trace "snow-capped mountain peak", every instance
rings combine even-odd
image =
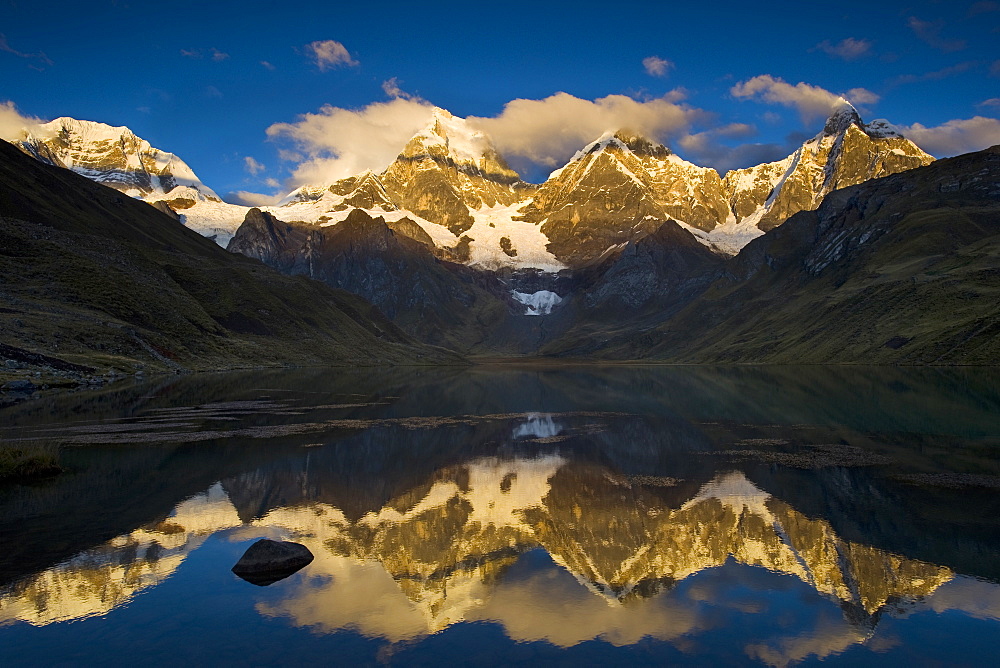
[[[426,153],[436,156],[442,152],[457,164],[471,164],[481,169],[493,166],[499,157],[491,140],[485,133],[472,127],[466,119],[454,116],[445,109],[435,107],[432,112],[432,116],[428,124],[411,139],[401,153],[401,157],[414,158]]]
[[[60,117],[50,122],[26,128],[24,136],[16,143],[23,151],[44,162],[64,167],[130,195],[141,196],[158,195],[165,197],[179,187],[188,196],[218,200],[218,195],[202,183],[190,167],[175,155],[152,147],[148,141],[139,138],[128,128],[66,117]]]
[[[549,175],[548,180],[556,179],[567,170],[590,157],[595,157],[599,154],[606,153],[612,158],[619,161],[633,159],[640,160],[644,158],[652,158],[658,160],[672,159],[679,162],[683,162],[666,147],[651,141],[642,135],[632,130],[623,128],[607,131],[575,153],[563,167],[555,170]]]
[[[724,179],[727,196],[737,219],[764,231],[775,227],[797,212],[816,209],[826,195],[833,190],[931,163],[933,158],[903,136],[885,120],[878,120],[866,125],[852,104],[841,98],[841,103],[834,109],[821,132],[783,160],[729,172]]]

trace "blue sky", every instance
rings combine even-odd
[[[217,192],[275,193],[303,181],[377,162],[389,148],[367,155],[366,148],[399,140],[372,135],[393,113],[411,125],[427,103],[486,120],[481,126],[501,136],[498,146],[522,173],[536,181],[583,144],[602,122],[637,125],[696,163],[725,169],[780,158],[823,125],[820,110],[829,95],[848,93],[867,119],[885,118],[902,127],[928,151],[940,156],[978,149],[1000,141],[1000,1],[937,2],[727,3],[576,2],[572,3],[390,2],[145,2],[100,0],[46,3],[0,0],[0,102],[9,101],[25,116],[44,119],[66,116],[126,126],[159,148],[179,154]],[[511,100],[538,100],[507,110]]]

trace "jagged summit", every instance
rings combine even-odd
[[[854,106],[846,100],[841,97],[841,104],[834,109],[826,122],[822,131],[813,140],[818,141],[825,137],[835,137],[845,134],[853,125],[874,140],[879,139],[904,138],[898,128],[885,119],[878,119],[866,124]]]
[[[647,156],[664,159],[673,154],[672,151],[664,145],[653,142],[641,134],[626,128],[618,130],[613,136],[632,152],[638,155]]]
[[[859,127],[863,127],[863,122],[860,115],[854,106],[844,98],[840,98],[839,102],[832,111],[819,137],[826,136],[834,136],[839,135],[847,131],[850,126],[855,125]]]
[[[455,116],[443,108],[433,107],[431,118],[427,125],[411,138],[400,154],[399,159],[407,159],[428,157],[441,160],[448,159],[457,165],[474,166],[485,173],[519,181],[520,177],[507,164],[496,150],[491,139],[483,132],[471,126],[466,119]]]
[[[471,211],[515,204],[526,185],[497,152],[491,140],[485,133],[472,127],[467,121],[439,108],[434,108],[430,122],[408,142],[397,158],[380,176],[388,196],[401,208],[409,210],[427,220],[445,227],[456,236],[470,230],[474,221]]]
[[[623,159],[621,154],[632,154],[638,159],[651,158],[657,160],[663,160],[670,159],[676,162],[688,164],[677,156],[666,146],[653,142],[641,134],[633,130],[625,128],[607,131],[575,153],[565,165],[551,172],[547,180],[557,179],[570,167],[579,163],[589,156],[593,156],[603,152],[609,152],[614,158],[619,160]]]

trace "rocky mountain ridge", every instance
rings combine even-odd
[[[854,108],[844,101],[819,134],[786,159],[725,174],[687,162],[665,147],[627,130],[612,130],[587,146],[540,185],[527,184],[506,164],[488,137],[465,120],[435,107],[428,125],[409,140],[395,160],[380,174],[369,171],[331,184],[299,187],[275,206],[261,207],[282,221],[334,226],[357,208],[390,221],[407,218],[425,231],[431,251],[483,269],[534,268],[549,271],[592,264],[657,229],[664,220],[673,219],[691,230],[704,243],[730,255],[798,210],[813,210],[831,190],[926,164],[934,160],[882,120],[865,125]],[[250,208],[222,202],[179,161],[164,163],[143,156],[161,154],[147,145],[129,152],[124,129],[58,119],[62,129],[28,135],[18,144],[24,151],[47,162],[64,165],[149,202],[166,201],[186,225],[226,246]]]
[[[930,165],[832,192],[815,211],[802,211],[746,246],[738,255],[719,264],[700,267],[652,290],[656,294],[675,295],[682,286],[697,284],[699,289],[657,309],[645,322],[619,295],[616,313],[632,313],[628,319],[600,319],[593,313],[576,317],[584,325],[543,348],[542,354],[629,359],[661,359],[697,363],[791,363],[994,364],[1000,341],[997,276],[1000,265],[1000,146],[986,150],[938,161]],[[600,294],[634,294],[633,284],[655,278],[649,267],[625,262],[626,255],[594,282]],[[677,264],[677,260],[663,260],[664,267]]]
[[[797,211],[816,209],[827,194],[837,189],[929,164],[933,159],[904,137],[887,121],[877,120],[866,125],[852,105],[846,102],[828,118],[822,131],[784,160],[729,172],[723,180],[725,194],[736,218],[745,224],[752,224],[762,231],[772,230]]]

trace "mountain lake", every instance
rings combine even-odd
[[[574,366],[495,365],[464,368],[314,369],[183,375],[124,381],[94,390],[44,396],[0,409],[0,437],[5,447],[37,448],[57,455],[60,474],[33,482],[0,482],[0,653],[4,666],[125,664],[136,665],[507,665],[511,664],[582,665],[988,665],[1000,649],[1000,370],[969,368]],[[242,579],[230,570],[251,544],[262,538],[300,542],[315,556],[303,569],[264,587]]]

